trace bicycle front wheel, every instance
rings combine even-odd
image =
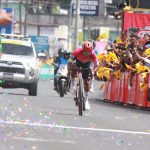
[[[82,79],[79,79],[79,87],[78,91],[79,89],[78,94],[78,103],[79,115],[82,116],[83,114],[83,108],[84,104],[83,100],[84,102],[83,91],[83,83]]]

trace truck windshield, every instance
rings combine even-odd
[[[6,43],[2,43],[2,53],[6,54],[17,55],[31,56],[35,56],[34,55],[32,47],[23,45],[12,44],[8,43],[10,44]]]

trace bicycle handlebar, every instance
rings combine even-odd
[[[81,70],[79,71],[84,70],[88,70],[92,71],[92,69],[90,68],[85,68],[79,67],[77,68],[72,68],[69,70]]]

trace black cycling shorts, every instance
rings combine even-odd
[[[83,79],[89,79],[91,71],[90,70],[92,61],[91,63],[91,61],[86,63],[84,63],[80,62],[77,58],[76,60],[76,64],[78,67],[85,68],[89,68],[89,71],[88,69],[86,70],[82,70],[82,75]]]

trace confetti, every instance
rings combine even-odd
[[[32,146],[32,149],[34,150],[38,148],[36,146]]]
[[[20,106],[18,109],[19,112],[22,112],[22,108]]]

